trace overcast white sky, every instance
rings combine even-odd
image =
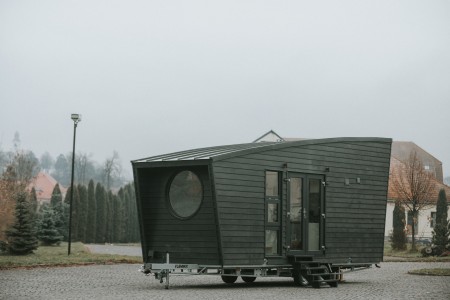
[[[388,137],[401,141],[413,141],[443,162],[445,176],[450,176],[450,1],[397,1],[393,0],[371,1],[282,1],[278,0],[176,1],[92,1],[12,1],[0,0],[0,146],[4,151],[11,150],[14,133],[19,132],[23,148],[31,150],[39,157],[46,151],[55,156],[71,152],[73,131],[70,113],[79,113],[84,116],[77,130],[77,150],[91,155],[93,160],[100,162],[118,151],[123,166],[131,174],[130,160],[175,151],[207,146],[250,142],[272,129],[284,137],[305,137],[310,138],[356,136]]]

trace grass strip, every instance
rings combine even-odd
[[[450,276],[450,268],[434,268],[430,269],[421,269],[408,271],[408,274],[417,275],[437,276]]]
[[[83,265],[106,264],[131,263],[142,263],[142,258],[138,257],[121,255],[97,254],[89,252],[86,248],[83,243],[77,242],[71,244],[71,255],[67,255],[67,243],[62,243],[58,246],[39,246],[39,248],[31,254],[22,256],[5,254],[0,254],[0,270],[16,268],[58,267],[77,266]]]

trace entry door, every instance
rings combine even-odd
[[[310,252],[314,252],[322,250],[324,243],[323,237],[324,225],[324,189],[323,185],[324,179],[322,175],[314,175],[294,173],[290,173],[289,183],[288,204],[287,218],[288,222],[287,231],[287,245],[290,252],[300,252],[305,253]]]

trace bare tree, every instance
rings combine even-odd
[[[87,185],[88,181],[87,177],[88,173],[88,169],[90,165],[92,165],[91,161],[90,160],[90,155],[81,152],[76,155],[75,160],[75,165],[76,163],[75,169],[77,180],[76,180],[79,184],[86,185]]]
[[[13,168],[16,175],[16,180],[25,187],[31,182],[32,178],[36,176],[39,171],[39,162],[38,160],[31,151],[17,151],[14,158],[11,163],[11,167]]]
[[[421,211],[429,207],[434,204],[432,198],[435,191],[435,180],[432,173],[425,170],[421,161],[419,160],[416,152],[412,152],[408,160],[395,169],[392,175],[392,188],[399,202],[411,213],[413,220],[411,227],[412,235],[412,250],[416,251],[415,238],[416,222]]]
[[[119,156],[117,152],[115,150],[112,157],[107,159],[106,160],[104,164],[104,169],[103,169],[106,188],[108,191],[111,187],[111,184],[114,176],[118,176],[120,174],[121,168],[119,160]]]

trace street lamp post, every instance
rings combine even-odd
[[[74,122],[74,126],[73,145],[72,159],[71,180],[71,191],[69,209],[69,219],[68,240],[68,255],[70,255],[71,251],[71,243],[72,221],[72,215],[73,197],[73,193],[74,173],[75,151],[76,130],[78,122],[82,121],[81,120],[81,115],[79,114],[71,114],[71,118]]]

